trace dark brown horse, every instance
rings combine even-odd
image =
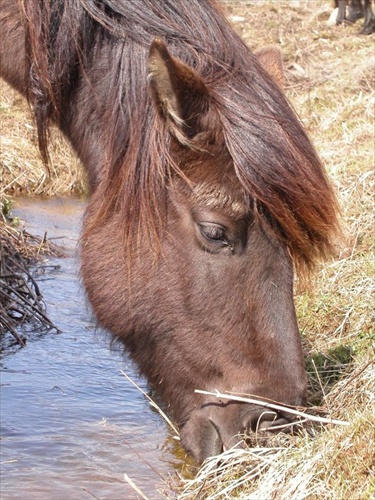
[[[334,5],[338,10],[336,24],[342,24],[345,20],[352,23],[356,22],[359,19],[364,17],[363,33],[370,34],[375,32],[375,17],[371,5],[373,2],[373,0],[334,0]]]
[[[25,0],[1,0],[1,36],[2,76],[29,99],[35,114],[42,154],[47,159],[47,132],[50,121],[58,125],[70,141],[88,172],[90,192],[81,247],[82,278],[98,322],[120,339],[180,426],[182,445],[199,460],[234,444],[237,434],[286,422],[286,415],[266,413],[249,404],[222,401],[195,393],[195,389],[230,391],[249,394],[288,405],[303,405],[306,395],[306,383],[300,339],[293,300],[293,268],[302,271],[311,269],[315,261],[330,254],[332,233],[337,226],[335,199],[315,151],[281,89],[283,74],[279,51],[266,48],[254,56],[233,30],[214,0]]]

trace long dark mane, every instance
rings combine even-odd
[[[65,131],[71,118],[69,103],[83,80],[92,86],[92,103],[84,103],[81,110],[89,117],[96,105],[97,120],[95,125],[105,136],[104,163],[93,182],[94,195],[102,200],[99,216],[88,222],[86,232],[92,231],[102,219],[116,212],[122,212],[127,221],[124,225],[125,238],[137,232],[140,227],[147,227],[151,235],[156,234],[161,221],[168,180],[179,168],[171,158],[171,135],[152,105],[147,77],[148,50],[153,39],[160,38],[164,40],[172,54],[191,66],[201,77],[212,95],[212,103],[222,127],[226,147],[231,157],[236,174],[256,210],[287,244],[297,266],[310,268],[317,258],[326,256],[332,249],[331,237],[337,225],[335,199],[321,164],[298,119],[281,91],[225,19],[221,9],[214,0],[136,0],[132,1],[108,0],[43,0],[37,1],[23,0],[21,4],[26,18],[26,48],[29,56],[27,72],[31,77],[27,94],[35,112],[42,154],[47,159],[47,134],[49,123],[54,121]],[[99,53],[102,60],[105,53],[105,90],[97,74]]]

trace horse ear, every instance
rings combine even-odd
[[[281,89],[284,87],[284,71],[282,55],[281,50],[276,46],[269,46],[258,50],[255,54],[258,59],[263,67],[269,74]]]
[[[156,39],[151,43],[148,64],[150,84],[154,100],[160,113],[167,121],[171,131],[181,143],[186,144],[190,142],[197,133],[201,131],[202,116],[208,111],[209,103],[209,93],[204,83],[194,70],[177,59],[172,57],[163,41]]]

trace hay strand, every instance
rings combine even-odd
[[[196,393],[213,396],[222,399],[224,399],[262,406],[266,408],[278,411],[282,411],[284,413],[289,413],[298,417],[301,417],[305,420],[328,424],[341,425],[350,425],[350,423],[346,421],[328,418],[320,417],[308,414],[303,411],[297,410],[297,409],[282,405],[268,402],[251,397],[236,396],[235,394],[227,393],[222,393],[218,391],[213,392],[201,390],[195,390]]]

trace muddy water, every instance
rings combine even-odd
[[[151,410],[144,397],[121,374],[122,369],[147,391],[146,382],[137,376],[131,363],[121,352],[110,350],[107,335],[96,328],[85,300],[79,279],[75,253],[84,205],[80,200],[60,199],[44,201],[19,200],[14,213],[27,223],[27,230],[36,234],[44,234],[45,230],[70,252],[70,256],[63,259],[50,259],[48,264],[60,267],[48,271],[38,279],[46,302],[49,316],[61,330],[60,334],[51,333],[29,340],[27,346],[3,357],[1,361],[1,500],[12,499],[126,499],[140,498],[124,479],[124,474],[128,475],[149,499],[165,498],[165,491],[173,496],[167,484],[169,475],[175,478],[176,470],[180,470],[185,457],[162,418]]]

